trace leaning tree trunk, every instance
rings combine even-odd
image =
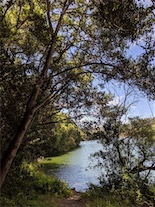
[[[27,104],[26,111],[22,121],[21,122],[21,123],[14,138],[1,162],[0,182],[0,190],[2,186],[9,171],[15,157],[26,134],[32,122],[35,115],[35,112],[41,107],[37,106],[36,107],[36,102],[40,93],[42,84],[43,84],[46,78],[46,75],[52,58],[52,54],[54,50],[55,41],[53,39],[53,41],[50,48],[46,58],[45,66],[44,67],[42,73],[38,79],[37,85],[36,83],[34,87],[34,88]]]
[[[33,120],[36,111],[39,110],[40,106],[36,106],[36,102],[40,93],[42,84],[43,84],[46,78],[46,75],[52,58],[52,54],[54,50],[54,46],[55,42],[53,40],[53,44],[51,44],[51,46],[47,55],[47,56],[44,68],[42,72],[42,73],[38,79],[37,85],[36,83],[34,87],[34,88],[27,104],[27,109],[15,136],[6,153],[2,160],[1,164],[0,181],[0,190],[3,184],[14,159],[15,158],[21,144]]]
[[[63,17],[70,4],[67,0],[65,0],[60,17],[56,26],[55,32],[53,32],[52,24],[50,19],[48,18],[49,25],[52,32],[52,37],[50,46],[46,59],[44,67],[40,76],[38,79],[38,83],[36,84],[28,102],[27,107],[27,111],[26,111],[20,126],[18,129],[16,134],[12,142],[9,147],[7,152],[3,158],[2,161],[0,176],[0,188],[1,188],[5,180],[7,174],[17,153],[22,142],[24,137],[26,134],[33,120],[36,111],[41,107],[37,106],[39,107],[36,106],[36,101],[39,95],[41,88],[41,87],[46,79],[47,72],[50,66],[52,58],[52,54],[53,54],[57,38],[57,35],[59,31]],[[47,1],[47,7],[49,13],[49,4]]]
[[[51,46],[47,55],[47,56],[44,68],[42,72],[42,73],[38,79],[37,85],[36,83],[30,96],[29,100],[27,104],[26,111],[19,127],[16,134],[15,135],[12,142],[9,147],[5,155],[2,160],[1,164],[0,181],[0,190],[3,184],[14,159],[15,158],[21,144],[32,122],[36,112],[40,108],[39,104],[37,107],[36,102],[40,93],[42,84],[43,84],[46,79],[46,75],[52,58],[52,54],[54,50],[54,46],[55,42],[52,43]]]
[[[0,179],[0,188],[1,188],[5,180],[6,176],[7,175],[10,168],[13,162],[14,158],[15,158],[20,146],[22,143],[23,139],[27,132],[29,127],[32,122],[34,115],[34,111],[30,111],[32,112],[26,112],[22,122],[18,129],[16,134],[14,138],[7,151],[2,160],[1,166]]]

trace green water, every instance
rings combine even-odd
[[[88,188],[88,184],[91,183],[95,184],[99,184],[98,179],[98,175],[99,177],[100,173],[97,169],[91,168],[90,167],[90,166],[94,166],[96,161],[92,160],[90,155],[94,153],[101,149],[102,146],[96,141],[83,141],[80,143],[80,147],[75,150],[63,155],[55,157],[52,158],[52,161],[48,161],[53,163],[55,167],[54,168],[52,167],[48,169],[48,174],[54,175],[58,178],[62,180],[67,182],[71,188],[75,188],[78,191],[84,191]]]

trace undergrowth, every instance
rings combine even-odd
[[[16,177],[16,179],[9,179],[13,177],[12,176],[8,177],[2,189],[0,204],[4,207],[37,207],[39,206],[44,207],[57,207],[54,201],[54,204],[53,202],[54,198],[58,197],[67,197],[71,196],[72,193],[66,183],[59,180],[50,176],[45,175],[44,173],[39,170],[38,169],[38,165],[33,163],[28,163],[24,162],[20,170],[20,176]],[[12,172],[13,175],[16,172]]]
[[[155,205],[155,203],[151,202],[151,201],[149,202],[148,200],[144,199],[138,202],[136,200],[134,201],[129,197],[131,196],[127,196],[124,198],[122,198],[121,194],[117,193],[119,192],[112,191],[108,191],[97,186],[91,185],[91,187],[87,191],[84,195],[83,193],[83,198],[87,204],[86,207],[142,207],[140,206],[154,207]]]

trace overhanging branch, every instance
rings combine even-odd
[[[153,170],[154,172],[155,168],[155,165],[153,164],[150,166],[143,166],[139,167],[137,166],[133,168],[133,169],[129,172],[134,174],[137,173],[142,172],[148,170]]]

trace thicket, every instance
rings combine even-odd
[[[45,175],[42,171],[38,170],[40,166],[36,163],[31,163],[23,162],[22,165],[16,166],[18,165],[14,165],[9,175],[8,176],[1,193],[1,206],[6,207],[10,206],[10,207],[14,206],[16,207],[18,206],[23,207],[27,206],[36,207],[40,206],[47,207],[49,206],[52,207],[51,202],[52,197],[58,196],[61,197],[61,196],[66,197],[70,196],[72,193],[67,184],[51,176],[49,176]],[[49,202],[46,202],[46,198],[47,200]],[[18,177],[17,174],[17,170],[18,172]]]
[[[31,129],[27,136],[28,140],[23,143],[19,151],[17,156],[7,177],[1,193],[2,198],[1,199],[2,206],[41,206],[47,206],[43,203],[42,205],[40,198],[40,195],[44,194],[50,194],[49,198],[53,195],[59,195],[68,196],[71,192],[66,184],[54,178],[46,176],[43,172],[39,171],[36,162],[37,158],[42,157],[47,157],[56,155],[64,153],[68,151],[77,147],[82,139],[86,136],[66,115],[55,110],[55,116],[46,120],[46,124],[40,127],[39,123],[44,123],[44,114],[38,114],[37,119]],[[5,154],[5,148],[7,147],[9,138],[8,128],[3,129],[3,135],[5,135],[5,139],[2,139],[1,145],[2,147],[1,154]],[[5,119],[4,117],[3,122],[7,127],[7,123],[9,120],[9,114],[13,115],[14,111],[9,111],[5,115]],[[52,126],[47,124],[47,120],[49,122],[53,122]],[[46,113],[51,113],[51,111],[46,110]]]
[[[129,118],[128,123],[123,125],[121,122],[121,117],[118,112],[117,115],[113,112],[106,121],[103,125],[102,130],[99,131],[96,136],[99,138],[103,146],[102,150],[94,154],[94,158],[98,160],[98,163],[95,167],[100,170],[101,174],[99,178],[100,182],[100,186],[95,186],[91,185],[88,195],[89,198],[94,198],[94,206],[97,206],[97,202],[100,201],[103,206],[148,206],[150,207],[155,205],[155,181],[154,177],[155,165],[155,141],[154,139],[155,135],[155,131],[153,123],[153,119],[140,119],[139,117]],[[123,137],[120,136],[123,134]]]
[[[127,189],[127,192],[124,188],[123,192],[117,191],[113,189],[111,189],[111,190],[104,187],[104,188],[92,185],[90,187],[88,191],[83,196],[83,198],[86,202],[88,207],[144,207],[142,206],[150,207],[154,207],[154,202],[153,202],[150,200],[143,197],[143,200],[139,200],[140,194],[140,193],[135,192],[135,190],[137,187],[137,186],[134,182],[133,186],[130,187],[132,188]],[[152,199],[155,194],[155,187],[150,185],[148,188],[148,186],[144,186],[146,187],[145,191],[149,190],[148,195],[152,194]],[[123,193],[124,191],[124,195],[123,197]]]

